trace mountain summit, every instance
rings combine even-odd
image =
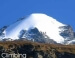
[[[1,36],[3,35],[0,36],[1,38],[10,38],[14,40],[16,39],[20,39],[21,35],[23,39],[24,37],[27,38],[25,37],[29,38],[33,38],[33,35],[35,35],[33,31],[32,33],[30,32],[29,34],[29,30],[35,30],[36,27],[36,31],[37,29],[40,35],[41,33],[41,32],[45,34],[46,36],[47,34],[48,39],[52,39],[54,41],[58,43],[65,43],[63,42],[73,40],[74,36],[74,34],[72,28],[70,26],[63,24],[59,22],[55,19],[51,17],[46,15],[47,14],[35,13],[32,14],[26,18],[21,18],[23,19],[18,20],[14,23],[3,30],[5,31],[1,32],[3,33],[4,37]],[[30,36],[26,35],[28,34],[32,36]],[[37,38],[38,36],[36,33],[37,37],[36,35]],[[37,39],[40,40],[39,38]],[[71,35],[73,36],[70,36]]]

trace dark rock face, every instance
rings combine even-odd
[[[6,26],[5,26],[0,29],[0,34],[8,27]]]
[[[74,32],[71,26],[69,25],[65,26],[59,27],[61,29],[60,34],[62,36],[65,38],[64,43],[71,40],[74,40]]]
[[[4,36],[6,35],[2,32],[7,28],[7,26],[3,26],[5,27],[0,28],[0,38],[6,37]]]
[[[72,40],[74,37],[74,33],[72,28],[69,24],[68,26],[64,26],[59,28],[63,29],[60,34],[62,36],[65,38],[69,38],[65,40]]]
[[[27,31],[28,30],[22,30],[20,33],[19,39],[20,37],[21,39],[19,40],[30,40],[35,42],[44,43],[52,43],[56,44],[56,42],[49,38],[46,34],[47,33],[41,32],[36,28],[34,28]]]

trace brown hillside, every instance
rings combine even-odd
[[[64,58],[68,56],[64,56],[67,54],[72,55],[70,54],[74,55],[71,57],[75,57],[75,45],[67,45],[53,44],[49,44],[39,43],[27,41],[8,41],[6,42],[0,42],[0,54],[4,52],[11,53],[26,53],[27,54],[27,58],[31,58],[29,57],[35,58],[34,55],[35,57],[34,52],[36,55],[37,51],[40,55],[42,55],[43,58],[45,57],[48,58],[48,57],[59,58],[59,54],[61,54],[62,58],[63,56]],[[44,56],[44,54],[48,54],[47,55],[49,54],[51,56]],[[65,55],[62,56],[63,53]]]

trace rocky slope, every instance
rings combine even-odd
[[[26,41],[15,41],[9,42],[11,41],[7,42],[0,42],[0,58],[2,58],[1,55],[3,53],[14,54],[12,53],[19,54],[26,54],[26,58],[75,58],[75,45],[63,45],[57,44],[59,45],[49,44],[45,44],[41,43],[43,44],[39,43],[32,42]],[[9,56],[9,58],[10,58],[10,57]]]
[[[68,44],[69,43],[70,45],[69,41],[75,40],[74,36],[75,38],[74,32],[71,26],[69,25],[65,26],[58,27],[63,31],[60,31],[60,35],[64,37],[62,38],[66,38],[64,40],[64,44]],[[72,41],[71,43],[73,44]]]
[[[22,30],[20,33],[19,37],[20,39],[18,40],[29,40],[34,42],[45,43],[51,43],[56,44],[56,42],[52,39],[49,38],[46,34],[47,33],[41,32],[36,28],[32,28],[34,29],[26,30]]]

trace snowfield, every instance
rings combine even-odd
[[[4,31],[5,35],[5,38],[12,38],[13,40],[18,39],[20,38],[18,37],[21,30],[28,30],[32,28],[36,28],[35,27],[40,31],[42,32],[46,32],[46,34],[52,39],[58,43],[63,43],[64,41],[64,39],[60,34],[61,29],[58,27],[62,26],[66,26],[66,25],[59,22],[55,19],[51,17],[46,15],[47,14],[38,13],[34,13],[32,14],[28,17],[23,19],[24,20],[20,20],[15,23],[11,25]]]

